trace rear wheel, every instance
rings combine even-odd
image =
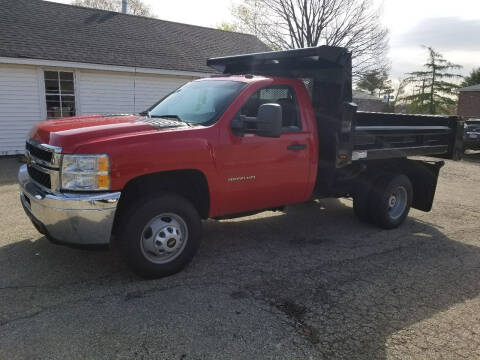
[[[408,177],[404,175],[397,175],[387,175],[383,176],[376,181],[373,186],[370,195],[369,210],[370,216],[374,223],[380,227],[387,229],[395,228],[399,226],[403,223],[409,212],[412,203],[413,195],[412,185]]]
[[[173,274],[184,268],[192,259],[198,248],[201,236],[201,220],[199,214],[192,204],[182,197],[174,194],[159,194],[147,200],[141,199],[129,205],[129,210],[122,217],[122,223],[119,235],[119,244],[123,254],[131,268],[139,275],[146,278],[157,278]]]

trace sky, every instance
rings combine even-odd
[[[448,60],[463,66],[461,73],[466,75],[475,67],[480,67],[480,0],[373,0],[375,4],[381,8],[383,24],[390,30],[390,47],[389,56],[391,63],[391,78],[396,79],[403,77],[405,73],[412,71],[419,70],[426,58],[426,51],[420,45],[432,46]],[[232,22],[231,7],[242,0],[208,0],[204,1],[194,0],[142,0],[151,7],[154,14],[160,19],[210,27],[214,27],[223,22]],[[52,0],[70,4],[71,0]]]

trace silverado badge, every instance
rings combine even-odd
[[[251,176],[244,176],[228,178],[228,182],[246,181],[255,180],[255,176],[253,175],[249,175]]]

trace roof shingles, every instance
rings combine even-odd
[[[269,51],[268,47],[254,36],[250,35],[154,19],[39,0],[0,0],[0,57],[15,57],[113,65],[197,72],[214,72],[206,66],[206,58],[247,53]]]

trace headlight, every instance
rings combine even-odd
[[[62,161],[62,168],[61,175],[62,189],[67,190],[81,191],[102,190],[110,190],[109,159],[107,155],[103,154],[101,155],[64,155]]]

